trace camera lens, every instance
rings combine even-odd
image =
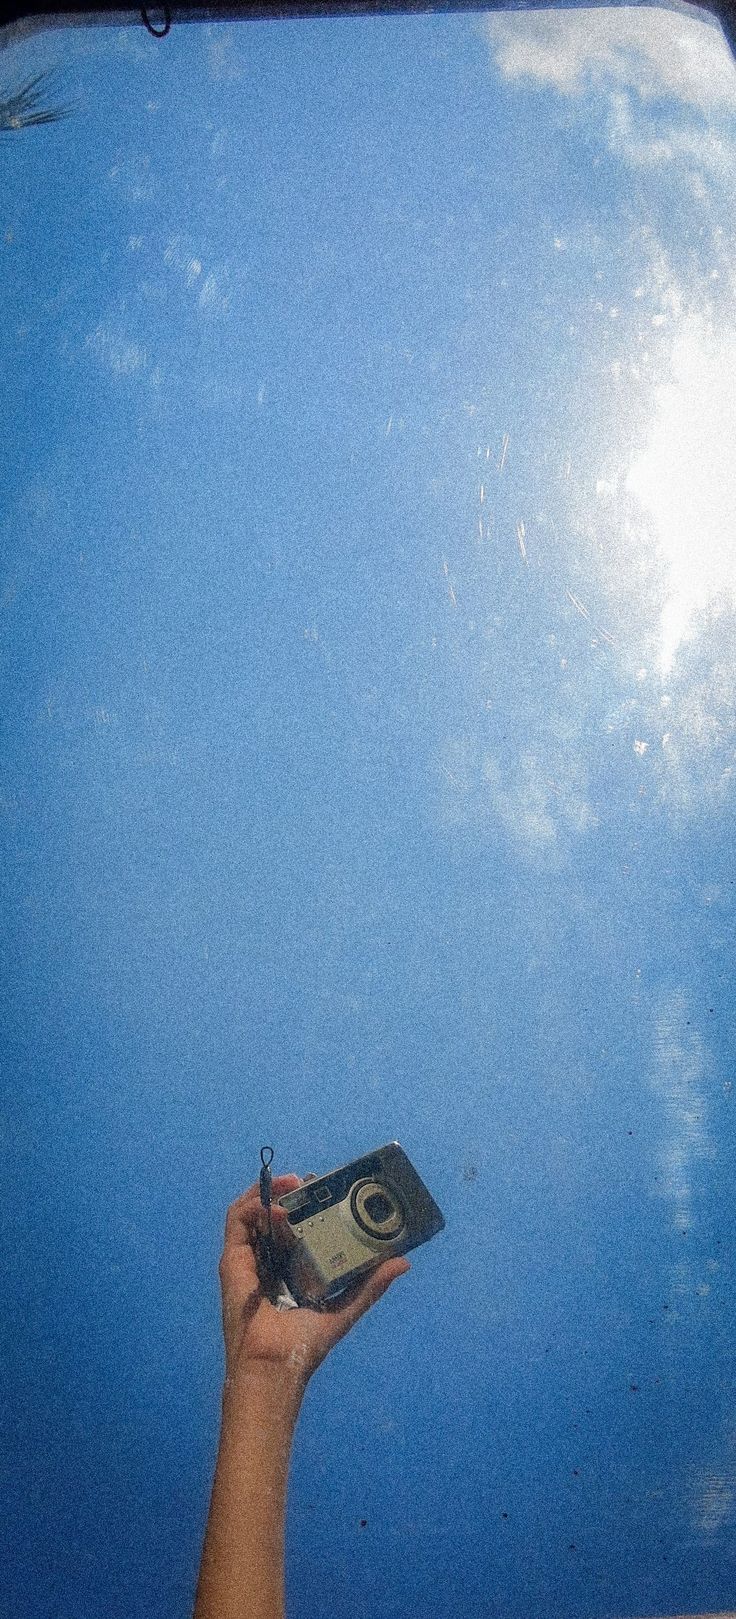
[[[405,1217],[402,1204],[393,1188],[373,1181],[366,1181],[353,1188],[351,1199],[352,1212],[359,1226],[374,1238],[395,1239],[401,1232],[405,1224]]]
[[[379,1223],[384,1223],[392,1212],[392,1205],[383,1192],[372,1193],[365,1199],[364,1210],[370,1220]]]

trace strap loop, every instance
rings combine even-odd
[[[162,6],[164,17],[164,24],[163,28],[158,28],[154,27],[150,20],[147,8],[142,8],[141,13],[141,17],[144,24],[149,33],[155,38],[164,38],[170,31],[172,18],[170,8],[166,0]]]

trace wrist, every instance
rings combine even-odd
[[[243,1411],[256,1411],[266,1419],[278,1422],[282,1425],[296,1424],[307,1381],[300,1369],[287,1362],[250,1359],[241,1363],[225,1378],[222,1397],[223,1420],[236,1416]]]

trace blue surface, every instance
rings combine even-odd
[[[257,1177],[261,1143],[275,1144],[275,1172],[322,1173],[396,1137],[446,1213],[447,1227],[321,1370],[307,1393],[293,1454],[287,1543],[289,1614],[595,1619],[725,1608],[736,1602],[733,1389],[734,534],[736,70],[716,29],[648,8],[549,36],[550,18],[425,17],[178,27],[161,43],[137,29],[77,29],[21,41],[2,60],[10,83],[57,64],[59,98],[77,103],[66,122],[0,137],[4,404],[2,660],[4,1311],[4,1586],[12,1619],[172,1617],[190,1612],[214,1461],[222,1367],[217,1266],[227,1203]]]

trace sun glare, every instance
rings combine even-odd
[[[669,594],[661,615],[659,663],[661,678],[669,677],[680,646],[695,634],[695,616],[717,598],[736,597],[736,561],[733,542],[736,531],[736,459],[733,448],[736,417],[736,328],[716,331],[698,316],[685,319],[672,351],[672,382],[658,388],[645,444],[629,469],[626,485],[647,513],[669,572]]]

